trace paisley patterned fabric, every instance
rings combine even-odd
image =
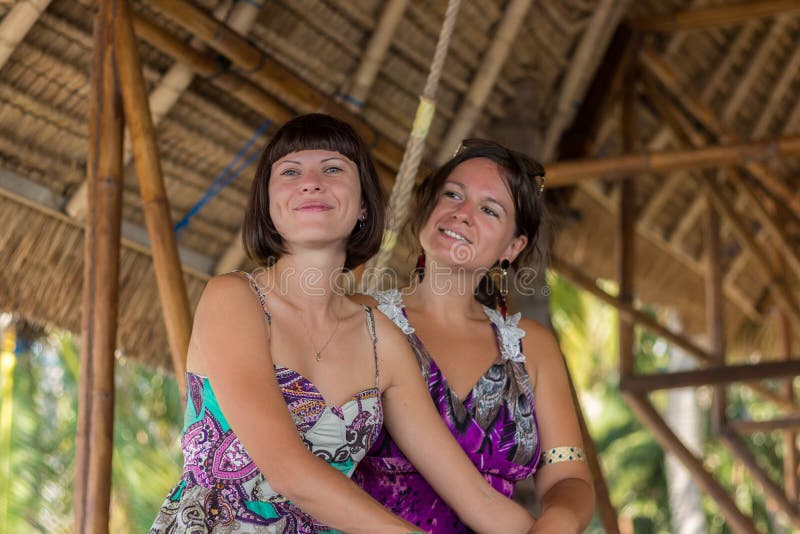
[[[496,334],[499,355],[463,401],[450,389],[444,376],[408,322],[399,292],[391,290],[372,295],[378,303],[378,309],[392,319],[407,335],[428,384],[430,393],[444,422],[477,468],[494,488],[507,496],[512,497],[515,483],[532,475],[537,468],[540,451],[532,388],[524,366],[525,358],[521,351],[521,339],[526,333],[517,326],[520,318],[519,314],[503,319],[500,314],[489,308],[483,307]],[[378,441],[356,470],[353,480],[394,513],[432,533],[460,533],[469,531],[453,511],[437,494],[406,458],[386,432],[382,431]]]
[[[184,456],[183,472],[179,481],[169,493],[151,529],[150,534],[187,532],[198,533],[296,533],[309,534],[335,532],[305,513],[274,490],[255,464],[228,423],[218,403],[209,378],[187,372],[188,398],[181,444]],[[340,406],[328,405],[315,385],[294,370],[282,367],[275,368],[278,385],[302,440],[308,449],[347,476],[351,476],[356,466],[375,442],[381,430],[383,420],[377,378],[377,357],[375,353],[376,385],[358,393]],[[365,306],[367,321],[374,349],[376,342],[372,312]]]

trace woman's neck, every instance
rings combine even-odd
[[[481,304],[475,300],[474,294],[480,280],[486,273],[475,271],[469,271],[459,267],[441,267],[428,260],[425,270],[425,274],[421,282],[414,282],[404,293],[406,303],[414,308],[424,309],[426,313],[440,318],[451,317],[460,322],[463,318],[474,319],[484,317]]]
[[[257,281],[275,297],[279,298],[305,315],[322,317],[329,316],[341,307],[339,300],[344,297],[342,281],[344,258],[340,253],[335,255],[317,251],[298,254],[285,254],[273,265],[264,269],[257,277]]]

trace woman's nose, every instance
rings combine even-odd
[[[322,190],[323,184],[320,176],[314,172],[310,172],[312,173],[307,173],[301,183],[301,189],[303,192],[320,191]]]

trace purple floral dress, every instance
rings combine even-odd
[[[494,488],[508,497],[512,496],[515,483],[532,475],[538,464],[540,449],[531,383],[524,366],[525,358],[521,351],[521,340],[525,333],[517,326],[521,314],[516,314],[505,319],[495,310],[484,307],[498,341],[499,353],[495,362],[478,381],[463,401],[450,389],[443,375],[408,322],[400,293],[394,289],[374,294],[379,310],[389,317],[406,334],[428,383],[430,393],[446,425],[477,468]],[[355,482],[394,513],[432,533],[451,534],[469,531],[456,514],[437,494],[399,449],[384,429],[373,447],[359,465],[353,476]]]
[[[220,407],[208,378],[187,372],[188,396],[181,444],[184,455],[184,467],[180,480],[168,494],[150,531],[154,534],[186,532],[254,534],[314,534],[339,532],[320,523],[274,490],[255,464],[228,423]],[[378,386],[377,354],[375,354],[376,385],[357,394],[340,406],[327,404],[316,386],[294,370],[276,366],[275,371],[278,384],[301,439],[310,451],[347,476],[351,476],[357,464],[375,442],[382,427],[382,410]],[[376,341],[372,311],[365,306],[366,322],[375,348]],[[258,287],[254,285],[264,307],[264,297]]]

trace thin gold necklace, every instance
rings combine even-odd
[[[335,328],[327,340],[320,349],[317,349],[314,343],[313,338],[310,333],[304,320],[302,312],[298,310],[298,314],[300,317],[301,323],[305,331],[311,345],[315,352],[315,360],[320,363],[321,357],[321,353],[325,350],[332,340],[338,330],[341,320],[341,316],[338,316]]]

